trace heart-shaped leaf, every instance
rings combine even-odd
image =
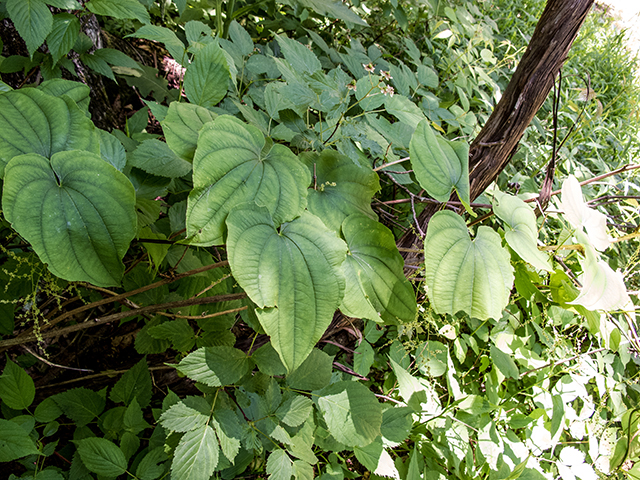
[[[307,186],[310,182],[309,172],[289,149],[281,145],[275,145],[265,152],[265,138],[257,128],[247,125],[232,116],[218,116],[214,121],[206,124],[201,130],[193,163],[193,178],[194,188],[189,195],[186,220],[187,234],[191,244],[209,246],[223,243],[224,222],[229,212],[237,205],[247,202],[254,202],[258,205],[267,207],[277,224],[293,219],[306,205]]]
[[[537,248],[538,229],[537,229],[535,213],[525,202],[514,196],[497,191],[494,196],[494,213],[502,220],[506,223],[505,239],[511,248],[525,261],[529,263],[539,270],[553,271],[547,256]]]
[[[65,95],[59,98],[31,88],[25,88],[0,95],[0,154],[0,178],[8,161],[19,154],[36,153],[50,159],[52,154],[65,150],[85,150],[100,154],[99,140],[93,124],[77,106],[73,100]]]
[[[301,155],[301,159],[314,175],[314,188],[309,190],[307,202],[309,211],[322,219],[325,224],[334,231],[338,232],[345,218],[352,214],[358,213],[363,214],[373,219],[377,218],[370,205],[373,196],[380,188],[378,177],[372,170],[357,165],[349,158],[332,150],[324,150],[320,155],[309,153]]]
[[[411,161],[417,180],[430,196],[441,202],[449,201],[452,189],[456,191],[461,201],[470,204],[469,176],[468,165],[469,146],[464,142],[452,142],[445,139],[431,128],[428,120],[423,120],[418,125],[410,141],[410,153]]]
[[[2,202],[4,215],[16,231],[30,243],[40,258],[56,276],[72,281],[87,281],[100,286],[119,286],[124,270],[121,260],[136,232],[135,191],[127,178],[97,155],[84,151],[66,151],[53,154],[50,160],[37,154],[21,155],[12,159],[6,168]]]
[[[410,321],[414,319],[417,306],[413,288],[403,273],[404,262],[397,249],[392,232],[380,223],[363,215],[356,214],[348,217],[342,225],[342,231],[348,245],[348,254],[342,268],[346,282],[345,296],[339,309],[347,315],[358,318],[366,318],[374,321],[394,324],[399,321]]]
[[[227,220],[229,232],[227,241],[229,262],[234,277],[249,296],[261,309],[256,311],[260,322],[289,372],[293,371],[303,362],[329,325],[334,313],[342,298],[344,287],[344,280],[339,268],[345,257],[346,245],[315,216],[305,212],[298,218],[277,228],[266,208],[248,204],[231,212]]]
[[[425,241],[425,275],[429,297],[436,312],[453,314],[462,311],[473,317],[481,319],[492,318],[500,318],[503,308],[507,305],[514,278],[508,251],[501,246],[500,236],[489,227],[481,226],[474,241],[470,238],[466,225],[461,217],[450,211],[437,212],[430,220]]]

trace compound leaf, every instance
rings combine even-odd
[[[501,317],[502,309],[507,305],[514,277],[509,254],[501,245],[500,235],[488,227],[481,226],[474,241],[470,238],[466,225],[461,217],[450,211],[442,211],[434,215],[429,223],[425,243],[425,274],[429,297],[436,312],[453,314],[463,311],[473,317],[481,319]]]
[[[205,425],[184,434],[174,452],[174,457],[171,468],[172,478],[184,480],[200,480],[210,478],[218,464],[219,450],[218,442],[212,427]]]
[[[136,232],[135,192],[129,180],[120,172],[97,155],[86,151],[65,151],[53,154],[50,161],[39,154],[28,154],[15,157],[6,168],[2,204],[5,217],[17,232],[29,241],[40,258],[56,276],[72,281],[87,281],[100,286],[115,286],[120,284],[124,268],[121,260]]]
[[[344,287],[344,280],[338,268],[345,258],[345,244],[326,228],[320,219],[304,211],[301,216],[277,229],[266,208],[249,205],[231,212],[227,220],[228,230],[228,257],[234,277],[260,309],[256,312],[261,324],[271,339],[272,344],[290,373],[300,366],[329,325],[335,310],[342,298]]]
[[[331,434],[338,441],[348,446],[355,447],[364,447],[372,442],[381,434],[382,416],[382,409],[374,394],[366,386],[355,382],[341,381],[328,386],[316,393],[320,395],[317,401],[320,410]]]

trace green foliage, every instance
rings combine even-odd
[[[0,85],[2,204],[0,259],[0,348],[11,345],[13,330],[34,327],[34,339],[52,337],[44,321],[58,324],[53,336],[132,316],[140,325],[134,348],[142,356],[129,370],[98,373],[119,377],[102,389],[71,388],[45,398],[36,388],[27,358],[7,359],[0,381],[0,457],[19,478],[173,478],[198,480],[261,476],[277,479],[345,478],[595,478],[596,474],[633,478],[640,458],[634,306],[626,287],[638,286],[637,206],[632,179],[612,174],[609,182],[578,183],[628,162],[638,147],[632,107],[620,99],[634,90],[632,81],[612,82],[630,72],[630,62],[592,74],[597,101],[571,76],[559,87],[560,110],[546,104],[523,140],[522,149],[492,187],[472,204],[469,185],[469,145],[502,93],[541,10],[542,1],[525,2],[516,14],[504,2],[426,1],[421,4],[375,1],[350,5],[329,0],[234,2],[95,0],[3,1],[0,6],[24,40],[30,57],[1,57],[0,73],[39,71],[32,85]],[[136,88],[146,105],[110,134],[93,126],[89,86],[60,78],[74,59],[127,88]],[[111,34],[160,44],[176,64],[177,85],[114,48],[95,49],[79,25],[92,13]],[[561,200],[540,219],[528,203],[539,190],[554,125],[572,135],[556,149]],[[424,203],[441,204],[424,234],[424,261],[405,264],[402,254],[421,253],[419,248],[397,249],[396,239],[411,232]],[[162,368],[174,368],[192,389],[183,395],[159,394],[150,364],[161,353]],[[565,70],[571,73],[604,57],[585,36]],[[332,324],[357,339],[346,346],[324,334]],[[79,315],[89,310],[99,321],[78,323]],[[460,213],[444,208],[455,192]],[[149,110],[160,123],[149,127]],[[618,41],[603,33],[608,46]]]

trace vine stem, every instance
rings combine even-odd
[[[230,294],[207,297],[197,298],[154,305],[108,315],[94,320],[73,325],[53,331],[41,333],[37,336],[31,335],[0,341],[0,348],[23,344],[29,342],[58,336],[86,329],[94,326],[119,320],[129,317],[162,310],[197,305],[244,299],[248,296],[244,293],[237,293],[235,294]],[[219,315],[230,313],[228,310],[224,312],[218,312]]]

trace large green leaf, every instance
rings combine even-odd
[[[196,149],[198,138],[198,134],[203,125],[214,120],[217,115],[209,110],[201,106],[188,103],[171,102],[166,116],[161,123],[167,144],[176,155],[185,160],[192,162]]]
[[[60,97],[65,94],[73,100],[81,111],[88,113],[88,111],[90,100],[90,88],[86,85],[82,83],[59,78],[43,81],[37,88],[38,90],[55,97]]]
[[[76,441],[78,452],[85,466],[92,472],[102,476],[111,477],[116,477],[123,474],[126,470],[127,462],[123,452],[112,442],[104,438],[92,437]]]
[[[159,420],[164,428],[176,432],[188,432],[207,425],[210,420],[210,416],[186,405],[182,402],[173,405],[166,411],[162,414]]]
[[[47,44],[53,58],[54,65],[64,56],[69,52],[74,45],[80,32],[80,23],[77,17],[68,13],[59,13],[54,16],[51,32],[47,35]]]
[[[205,425],[184,434],[174,452],[174,457],[171,468],[172,478],[183,480],[202,480],[209,479],[213,473],[218,463],[219,451],[218,441],[215,436],[214,430],[209,425]]]
[[[239,380],[248,372],[251,367],[251,362],[245,353],[240,350],[227,346],[216,346],[214,347],[203,347],[191,353],[181,360],[177,367],[180,372],[192,379],[210,386],[221,386],[233,384]]]
[[[266,152],[264,135],[256,128],[245,124],[236,118],[227,115],[217,117],[214,121],[206,124],[201,130],[193,163],[193,178],[194,188],[189,195],[186,222],[188,236],[192,244],[206,246],[223,244],[224,221],[230,211],[239,204],[252,201],[268,208],[276,223],[292,220],[306,205],[307,187],[310,181],[310,174],[289,149],[281,145],[275,145]]]
[[[259,320],[284,364],[290,372],[300,366],[329,325],[343,294],[344,282],[339,266],[345,259],[346,245],[326,228],[319,218],[305,212],[298,218],[277,228],[266,208],[248,205],[232,211],[228,218],[228,257],[234,277],[261,310],[257,310]]]
[[[35,153],[50,158],[52,154],[65,150],[86,150],[98,154],[100,150],[98,137],[93,124],[69,97],[65,96],[58,98],[35,89],[25,88],[0,95],[0,154],[0,178],[9,160],[20,154]]]
[[[52,397],[61,410],[80,427],[85,425],[101,414],[104,409],[106,403],[105,398],[96,392],[85,388],[77,388],[65,391]]]
[[[28,455],[38,455],[39,453],[33,441],[30,437],[28,432],[19,425],[11,421],[0,419],[0,462],[9,462]]]
[[[341,443],[351,447],[363,447],[371,443],[381,433],[382,417],[382,409],[374,394],[365,386],[357,382],[339,381],[319,391],[318,406],[332,436]]]
[[[97,155],[84,151],[66,151],[53,154],[50,161],[39,154],[28,154],[15,157],[6,168],[2,204],[5,217],[12,224],[13,228],[31,244],[40,258],[56,276],[73,281],[86,281],[103,286],[119,286],[124,269],[121,261],[136,233],[135,193],[130,181],[120,172]]]
[[[481,319],[501,317],[502,309],[507,305],[514,278],[508,251],[501,246],[500,236],[489,227],[481,226],[474,241],[470,238],[466,225],[461,217],[450,211],[442,211],[434,215],[429,223],[425,243],[425,275],[429,297],[436,312],[453,314],[463,311],[473,317]]]
[[[192,63],[188,67],[184,77],[184,90],[190,102],[205,107],[212,107],[216,105],[223,99],[227,92],[230,75],[226,57],[216,41],[207,45],[198,51]]]
[[[284,3],[298,3],[304,7],[308,8],[322,15],[352,23],[356,25],[369,26],[366,22],[354,12],[347,7],[344,3],[338,0],[291,0]]]
[[[418,125],[411,139],[410,146],[411,163],[417,180],[430,196],[441,202],[448,202],[452,189],[456,191],[461,201],[470,204],[468,160],[469,146],[464,142],[451,142],[445,139],[433,130],[428,120],[423,120]]]
[[[335,151],[326,149],[319,155],[312,153],[303,154],[300,158],[314,176],[314,186],[308,193],[308,208],[310,212],[321,218],[326,225],[331,229],[338,232],[345,218],[352,214],[357,213],[363,214],[373,219],[377,218],[371,207],[371,200],[373,196],[380,188],[378,177],[371,169],[362,167],[356,164],[349,158]]]
[[[547,255],[537,249],[538,230],[534,211],[523,201],[517,197],[496,191],[494,195],[494,212],[499,218],[505,222],[508,227],[505,232],[505,238],[510,247],[524,260],[540,270],[553,271]]]
[[[6,405],[15,410],[20,410],[27,409],[31,404],[35,397],[35,386],[33,381],[30,376],[15,363],[7,359],[6,365],[0,380],[0,398]]]
[[[6,4],[6,8],[12,21],[18,32],[26,44],[29,54],[32,55],[38,47],[42,44],[52,28],[53,22],[53,16],[43,0],[7,0]]]
[[[144,6],[137,0],[91,0],[84,5],[92,12],[97,15],[109,16],[121,19],[136,19],[145,24],[150,24],[150,18],[148,13]]]
[[[405,276],[403,270],[404,262],[397,249],[392,232],[379,222],[360,214],[348,216],[342,226],[343,235],[348,245],[348,254],[342,268],[346,281],[346,290],[340,310],[347,315],[358,318],[366,318],[377,322],[396,323],[400,320],[406,322],[414,320],[417,305],[413,288]]]

